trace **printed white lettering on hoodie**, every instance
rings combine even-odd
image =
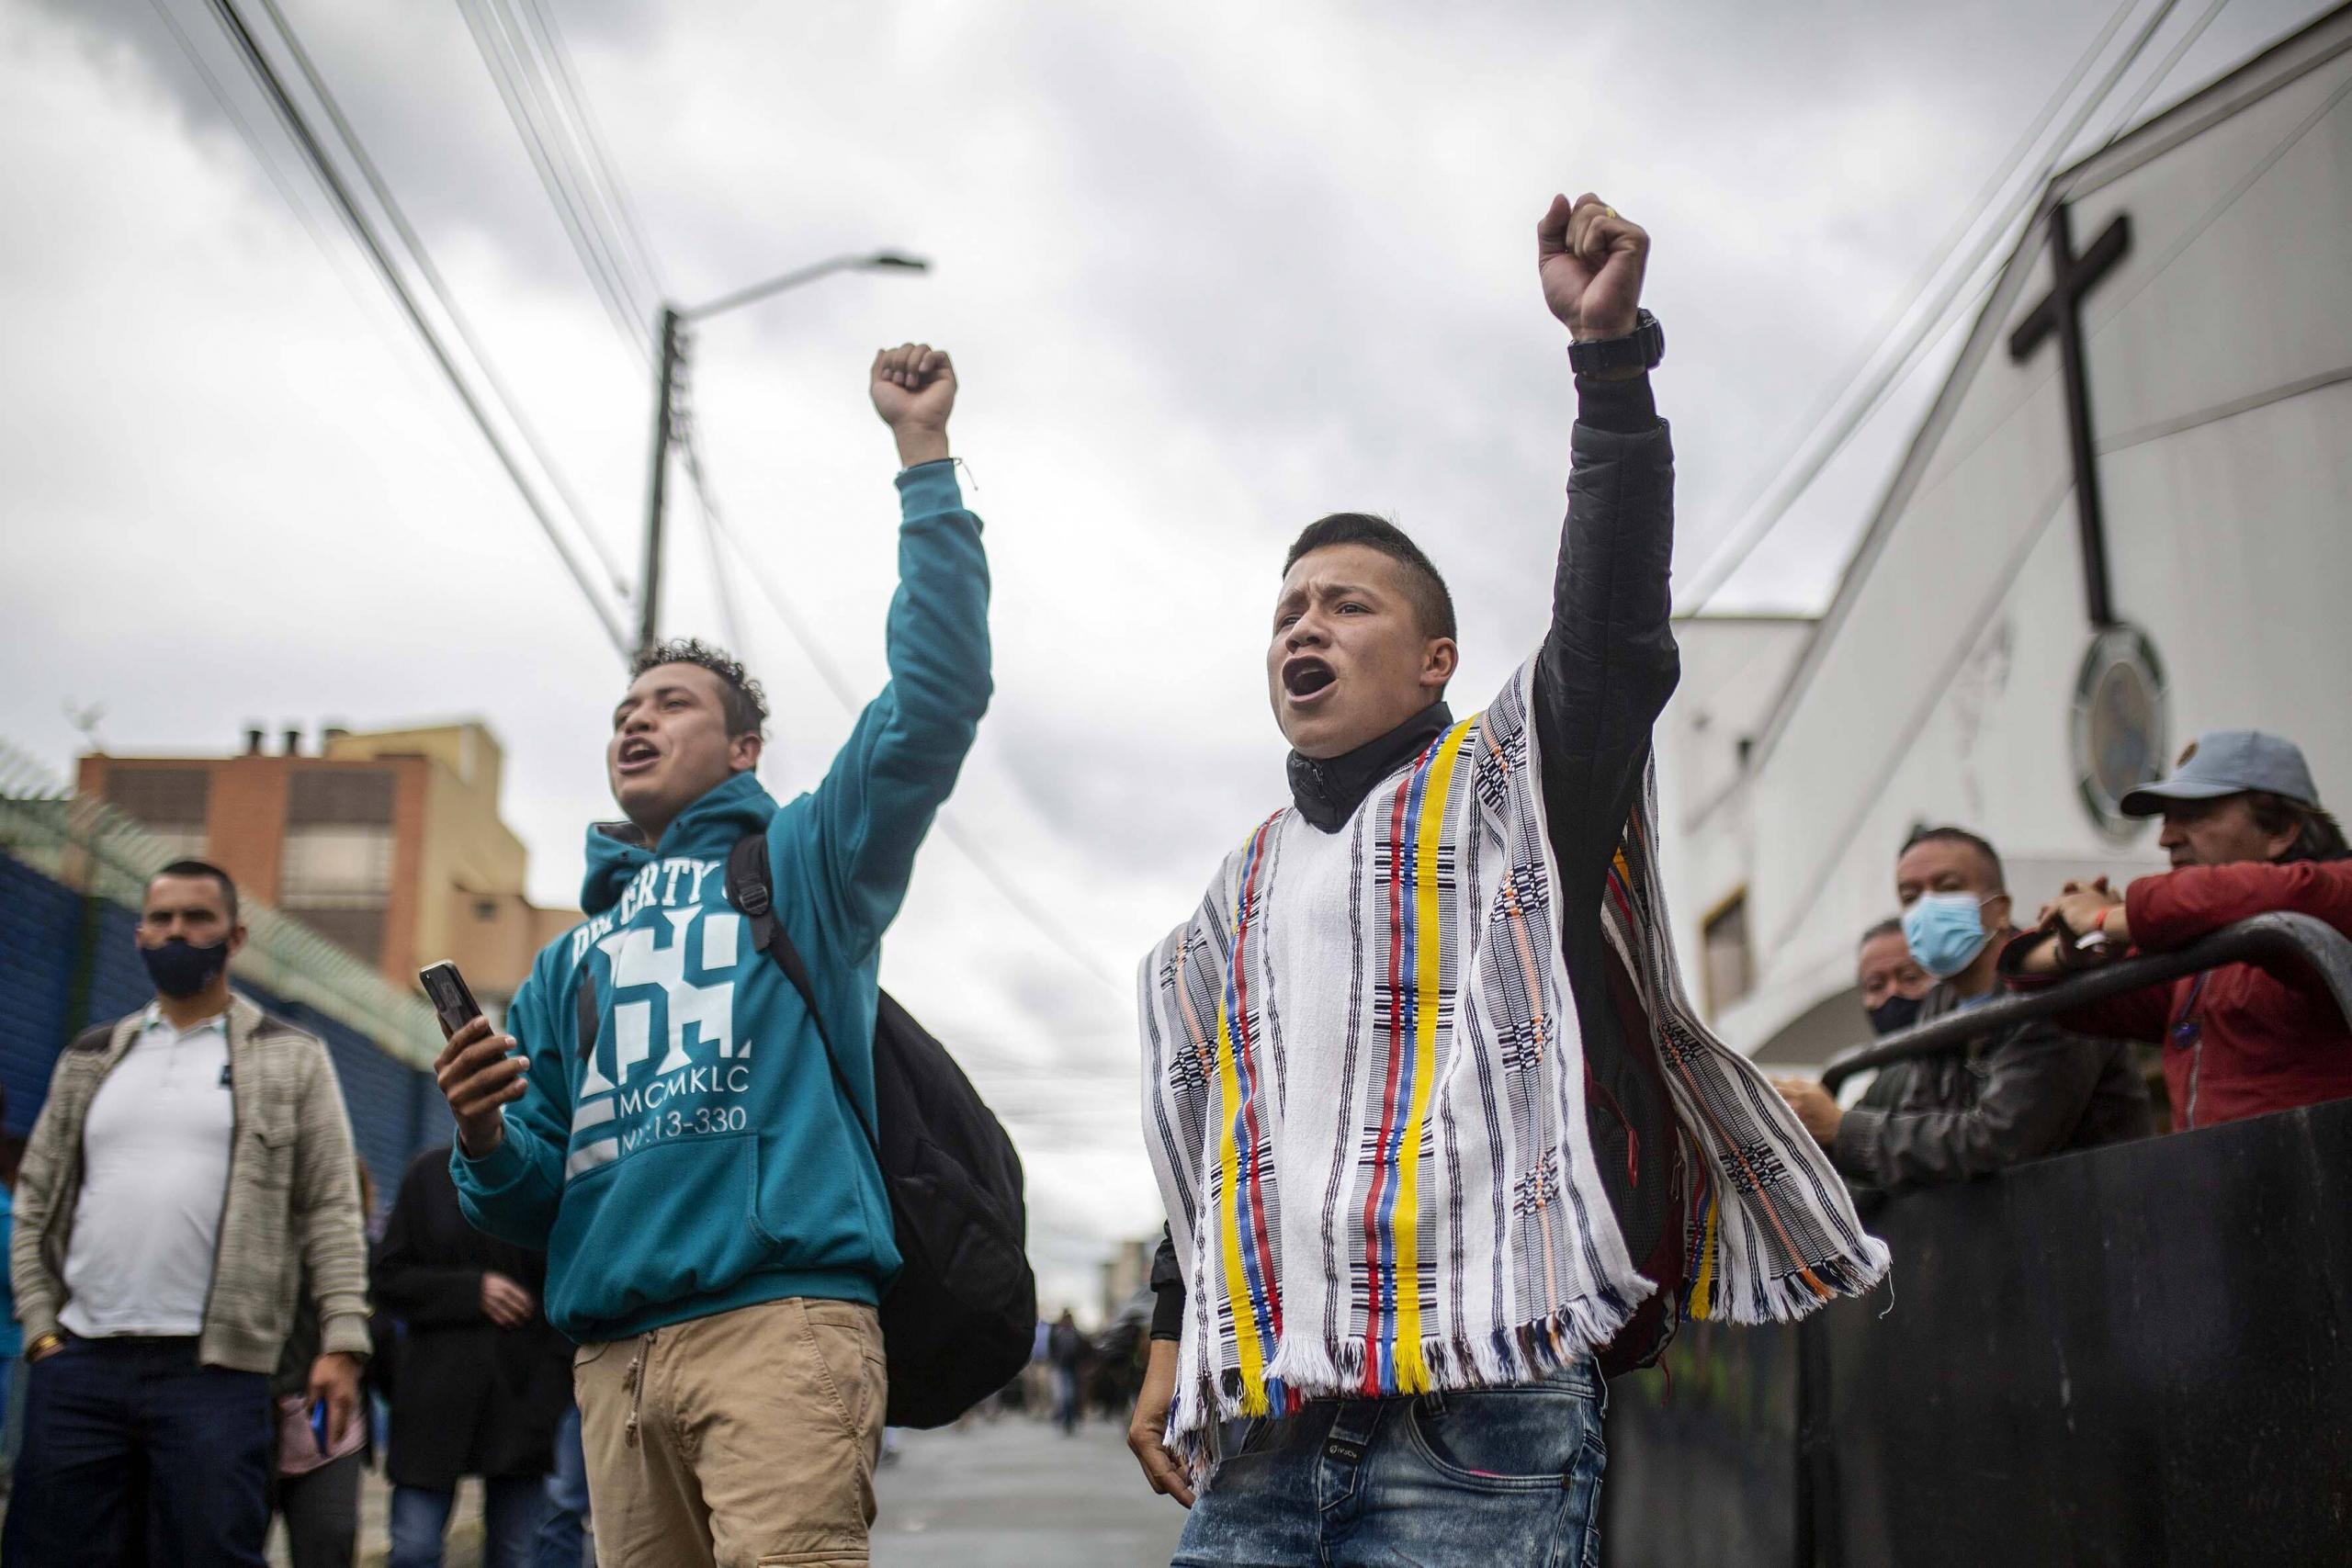
[[[724,1104],[750,1089],[750,1040],[738,1041],[734,1028],[735,967],[745,950],[742,917],[729,909],[705,909],[700,901],[708,878],[724,871],[721,862],[669,859],[640,867],[614,908],[587,920],[571,935],[571,958],[575,969],[588,962],[591,946],[605,954],[609,966],[609,1022],[581,1064],[572,1120],[576,1141],[566,1162],[567,1176],[601,1165],[657,1138],[741,1131],[746,1124],[743,1110]],[[654,1000],[648,991],[659,991],[667,1025],[662,1040],[654,1039]],[[633,925],[637,918],[657,908],[661,919]],[[700,982],[688,978],[694,973],[715,977]]]

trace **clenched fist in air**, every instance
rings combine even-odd
[[[1649,234],[1588,191],[1572,203],[1564,196],[1555,196],[1538,226],[1540,279],[1548,307],[1579,342],[1615,337],[1634,333],[1650,242]]]
[[[947,354],[925,344],[910,344],[878,351],[872,368],[870,392],[876,412],[894,433],[903,468],[940,460],[949,456],[945,427],[956,400],[958,381]]]

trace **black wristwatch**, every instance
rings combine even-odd
[[[1646,309],[1637,310],[1636,325],[1631,333],[1610,338],[1570,343],[1568,355],[1573,371],[1579,376],[1619,374],[1635,367],[1647,371],[1662,362],[1665,342],[1662,327],[1657,318]]]

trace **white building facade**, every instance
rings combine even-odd
[[[1701,617],[1680,621],[1686,681],[1657,732],[1667,872],[1685,957],[1721,1032],[1764,1061],[1816,1064],[1867,1032],[1851,985],[1859,932],[1894,911],[1892,863],[1916,823],[1955,823],[1984,833],[2002,850],[2023,920],[2070,875],[2162,869],[2152,827],[2120,823],[2098,807],[2206,728],[2256,727],[2298,739],[2332,809],[2352,805],[2352,9],[2344,9],[2282,42],[2055,177],[1867,529],[1829,605],[1817,619]],[[2054,332],[2016,356],[2011,337],[2053,289],[2052,212],[2063,207],[2076,254],[2089,253],[2123,219],[2122,253],[2079,296],[2079,325],[2112,624],[2094,626],[2061,347]]]

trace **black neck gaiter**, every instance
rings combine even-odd
[[[1335,832],[1353,813],[1372,786],[1408,761],[1453,722],[1449,706],[1441,700],[1384,735],[1338,757],[1321,760],[1308,759],[1293,750],[1286,768],[1296,808],[1313,826],[1327,833]]]

